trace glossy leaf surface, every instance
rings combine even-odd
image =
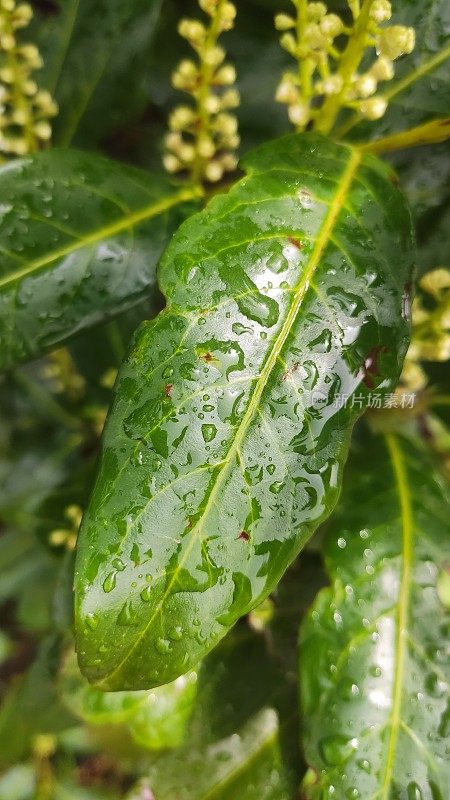
[[[7,368],[65,340],[69,336],[126,308],[154,289],[156,264],[172,233],[188,211],[189,190],[174,189],[167,180],[89,154],[73,151],[52,151],[14,162],[0,170],[0,368]]]
[[[244,163],[250,175],[179,228],[164,257],[158,277],[169,306],[154,322],[141,326],[121,373],[105,433],[98,477],[79,538],[76,578],[76,617],[79,661],[90,680],[105,689],[142,688],[167,682],[190,669],[237,620],[266,596],[337,499],[350,430],[371,390],[387,391],[395,384],[408,336],[409,321],[402,317],[413,258],[409,211],[387,168],[374,158],[316,136],[290,136],[256,150]],[[361,400],[339,407],[338,396],[356,392]]]
[[[248,722],[239,732],[202,749],[177,752],[163,757],[150,769],[148,778],[144,779],[128,796],[128,800],[137,800],[146,796],[154,796],[161,800],[208,800],[213,797],[219,800],[234,800],[238,797],[247,800],[291,800],[292,796],[283,774],[279,744],[279,723],[274,709],[265,709]]]
[[[373,134],[377,136],[386,136],[396,131],[408,129],[432,119],[447,116],[450,105],[450,39],[449,35],[450,9],[447,0],[429,0],[419,3],[414,0],[398,0],[392,4],[393,10],[392,23],[414,27],[416,38],[416,45],[412,53],[395,62],[395,78],[391,81],[381,85],[383,95],[389,102],[388,108],[384,116],[375,123],[361,123],[361,116],[357,113],[342,127],[346,132],[352,130],[352,135],[360,139]]]
[[[55,0],[52,13],[37,13],[34,41],[38,44],[44,59],[44,69],[38,76],[40,85],[49,90],[58,102],[59,113],[53,124],[55,146],[69,146],[73,140],[82,145],[93,144],[141,111],[146,99],[152,39],[162,0]]]
[[[438,594],[439,579],[450,557],[448,514],[450,492],[419,447],[394,435],[379,439],[367,435],[348,475],[348,481],[326,545],[326,559],[333,586],[321,592],[302,629],[300,640],[300,682],[303,710],[304,742],[307,760],[317,777],[305,791],[305,798],[352,797],[390,799],[444,800],[447,796],[450,778],[448,755],[449,716],[448,673],[448,614]]]

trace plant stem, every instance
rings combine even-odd
[[[199,141],[210,133],[210,118],[209,113],[205,107],[216,66],[206,63],[203,53],[207,53],[210,48],[215,46],[220,34],[220,23],[222,6],[225,4],[226,0],[218,0],[216,13],[212,20],[204,43],[199,50],[200,62],[199,91],[196,99],[197,101],[198,123],[196,127],[195,134],[196,143],[198,146]],[[196,185],[201,185],[204,175],[205,166],[208,162],[208,159],[203,157],[198,154],[198,147],[196,147],[197,154],[192,166],[192,182]]]
[[[325,134],[329,134],[335,123],[343,104],[344,99],[353,76],[357,70],[364,54],[367,44],[371,8],[374,0],[364,0],[360,13],[355,22],[353,33],[341,58],[339,74],[344,82],[340,91],[327,97],[314,123],[314,129]]]

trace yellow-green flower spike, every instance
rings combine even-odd
[[[415,298],[412,311],[413,328],[411,344],[407,354],[401,379],[401,384],[412,390],[418,390],[424,388],[427,383],[427,377],[419,362],[424,361],[437,361],[442,362],[450,359],[450,270],[443,268],[439,268],[425,274],[420,281],[419,285],[423,292],[429,296],[429,302],[425,306],[420,296]]]
[[[0,0],[0,152],[8,156],[22,156],[35,151],[44,143],[49,141],[52,131],[49,121],[57,112],[57,106],[48,92],[40,90],[32,76],[34,72],[42,67],[42,60],[36,45],[21,42],[17,37],[17,31],[27,26],[33,14],[31,6],[27,3],[18,3],[14,0]]]
[[[394,75],[393,62],[402,55],[410,53],[414,47],[414,29],[403,26],[382,27],[391,17],[391,3],[386,0],[348,0],[352,21],[349,26],[336,13],[330,13],[325,3],[306,0],[291,0],[294,10],[292,14],[281,13],[275,16],[275,26],[281,33],[280,44],[297,62],[297,69],[287,71],[283,76],[276,92],[276,99],[287,106],[289,118],[298,131],[312,128],[327,134],[331,131],[341,110],[345,108],[357,109],[366,119],[375,120],[383,116],[388,103],[378,91],[379,83],[391,80]],[[367,50],[375,48],[376,56],[369,68],[360,72],[360,66]]]
[[[199,6],[209,18],[205,23],[196,20],[182,19],[178,29],[181,36],[187,40],[195,52],[197,58],[182,60],[172,76],[172,83],[174,87],[187,93],[194,101],[192,105],[181,105],[174,109],[169,118],[170,131],[165,139],[164,165],[169,173],[187,172],[195,183],[220,181],[226,172],[235,170],[237,165],[236,150],[240,143],[236,116],[229,112],[238,107],[240,101],[239,94],[234,87],[236,76],[235,68],[225,61],[226,53],[218,43],[221,34],[232,29],[236,13],[236,6],[227,0],[199,0]]]

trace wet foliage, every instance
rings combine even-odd
[[[218,26],[214,0],[38,0],[28,5],[0,0],[0,91],[6,106],[0,119],[0,221],[0,800],[447,800],[449,793],[449,564],[450,394],[448,384],[450,278],[448,268],[450,194],[448,144],[438,137],[414,148],[414,127],[447,119],[449,75],[448,4],[441,0],[392,0],[392,17],[385,0],[330,0],[327,7],[304,0],[250,0],[220,4],[223,20]],[[339,83],[340,53],[352,39],[351,21],[372,8],[384,49],[395,46],[395,75],[386,64],[376,96],[363,94],[379,53],[374,38],[366,55],[360,35],[357,68],[344,78],[359,91],[337,107],[321,73],[302,132],[290,133],[286,102],[295,120],[308,75],[289,38],[292,15],[309,13],[310,30],[295,32],[310,61],[327,48]],[[274,98],[289,69],[297,93],[277,103]],[[163,172],[167,147],[185,170]],[[333,129],[320,122],[321,106],[333,106]],[[193,143],[205,169],[190,171]],[[36,110],[27,118],[27,97],[48,111]],[[375,117],[372,99],[387,110]]]

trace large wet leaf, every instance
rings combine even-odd
[[[79,663],[89,679],[105,689],[143,688],[172,680],[193,665],[225,634],[231,625],[266,596],[336,501],[351,428],[370,392],[390,390],[397,378],[408,334],[408,320],[402,317],[413,258],[409,212],[388,168],[374,158],[316,136],[290,136],[256,150],[244,163],[250,175],[181,227],[164,256],[159,280],[169,307],[154,322],[141,326],[121,373],[105,433],[98,477],[79,538],[76,578]],[[359,399],[340,407],[340,397],[356,393]]]
[[[213,798],[220,800],[234,800],[240,796],[250,800],[292,800],[293,796],[284,771],[279,744],[279,722],[274,709],[264,709],[248,722],[239,732],[203,748],[180,751],[161,757],[149,771],[149,775],[127,796],[129,800],[139,800],[143,797],[156,797],[160,800],[209,800]]]
[[[439,597],[439,583],[450,558],[450,539],[448,533],[448,508],[450,492],[419,447],[393,434],[384,439],[366,436],[348,477],[348,482],[326,546],[327,565],[333,586],[321,593],[302,629],[300,643],[300,677],[306,757],[317,777],[310,773],[311,784],[305,795],[309,798],[331,798],[330,786],[334,787],[333,796],[371,798],[416,798],[422,800],[444,800],[448,795],[450,775],[448,757],[449,712],[447,643],[448,639],[448,613]]]
[[[66,339],[71,335],[123,310],[154,290],[156,264],[171,235],[191,207],[186,201],[192,194],[186,189],[176,189],[165,179],[88,154],[74,151],[52,151],[14,162],[0,170],[0,368],[8,368],[18,361],[32,357]]]
[[[450,39],[449,35],[450,17],[450,7],[447,0],[429,0],[419,3],[414,0],[398,0],[393,4],[393,14],[392,23],[413,26],[416,34],[416,45],[412,54],[405,56],[395,63],[395,78],[390,82],[382,85],[383,94],[389,102],[386,114],[377,122],[358,124],[362,118],[356,113],[348,123],[344,123],[343,129],[352,131],[352,135],[360,139],[370,135],[385,136],[399,130],[408,129],[432,119],[447,116],[450,105]]]
[[[59,106],[59,114],[53,124],[55,145],[68,146],[73,140],[82,145],[91,145],[143,110],[147,99],[152,39],[162,0],[56,0],[52,4],[55,8],[37,15],[33,40],[38,43],[44,59],[44,69],[38,76],[40,84],[54,94]]]

